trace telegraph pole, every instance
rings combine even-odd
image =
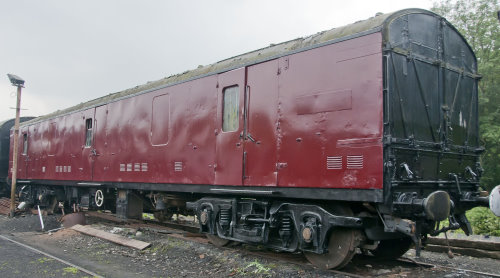
[[[21,95],[21,91],[24,86],[25,81],[21,78],[17,76],[12,74],[8,74],[8,78],[11,80],[12,85],[17,87],[17,92],[16,115],[14,128],[13,153],[12,181],[11,192],[10,217],[14,217],[15,211],[16,183],[17,179],[18,165],[18,149],[19,133],[20,111]]]

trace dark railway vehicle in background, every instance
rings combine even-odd
[[[426,235],[461,228],[469,235],[471,229],[464,211],[479,205],[488,205],[487,193],[480,191],[479,179],[482,171],[478,157],[483,150],[478,141],[478,75],[475,55],[460,33],[445,19],[431,12],[418,9],[409,9],[378,16],[349,25],[261,49],[97,99],[23,123],[20,130],[19,183],[26,185],[20,194],[24,202],[52,207],[58,202],[93,209],[108,207],[123,217],[140,217],[143,211],[154,212],[159,219],[168,218],[176,212],[197,214],[202,231],[218,246],[237,241],[261,244],[284,251],[302,251],[311,262],[323,268],[339,268],[348,263],[358,248],[386,257],[399,257],[415,243],[418,251]],[[450,225],[437,231],[438,222],[447,219]]]
[[[10,140],[10,131],[14,124],[16,119],[10,119],[0,123],[0,196],[10,196],[10,191],[11,187],[10,181],[8,176],[9,170],[9,162]],[[20,122],[28,121],[35,117],[21,117]]]

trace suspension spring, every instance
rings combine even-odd
[[[290,216],[283,216],[281,219],[281,223],[279,231],[279,235],[282,242],[283,247],[288,247],[291,241],[292,237],[292,231],[293,227],[292,220]]]
[[[283,236],[287,236],[291,235],[292,227],[292,222],[291,217],[287,216],[284,216],[281,221],[280,231],[280,235]]]
[[[221,226],[225,227],[229,226],[231,218],[231,213],[230,209],[221,209],[220,212],[220,217],[219,221]]]

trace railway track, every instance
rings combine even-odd
[[[371,277],[383,275],[400,275],[402,268],[411,270],[412,272],[416,270],[421,271],[441,271],[445,273],[451,270],[463,273],[474,274],[473,277],[496,277],[500,278],[500,274],[484,272],[470,269],[458,268],[437,264],[421,262],[408,258],[401,258],[397,260],[387,261],[380,261],[371,256],[365,255],[354,257],[354,261],[343,270],[327,270],[334,275],[344,275],[350,277]],[[93,212],[89,212],[89,217],[95,217],[108,221],[129,226],[145,231],[156,233],[168,234],[172,236],[204,244],[208,244],[209,242],[204,235],[199,233],[199,228],[192,223],[182,223],[173,221],[161,222],[150,220],[125,220],[117,218],[112,215]],[[218,247],[231,252],[237,252],[241,254],[254,256],[270,260],[275,260],[296,265],[301,267],[314,268],[304,257],[301,253],[278,253],[270,249],[261,250],[256,247],[242,246],[238,243],[234,243],[227,247]],[[372,271],[373,269],[380,269],[385,271],[383,272]]]
[[[403,262],[416,264],[416,265],[429,268],[441,268],[451,270],[459,271],[468,273],[472,273],[485,276],[492,277],[500,277],[500,274],[491,273],[478,271],[474,270],[451,267],[438,264],[432,264],[428,263],[420,262],[407,258],[401,258],[397,261]]]
[[[326,270],[329,272],[335,274],[339,274],[351,277],[371,277],[383,275],[384,276],[401,274],[401,267],[411,269],[425,269],[429,271],[443,269],[441,270],[447,271],[451,270],[463,273],[475,274],[486,277],[500,277],[500,274],[491,273],[469,269],[451,267],[439,264],[434,264],[421,262],[408,258],[403,257],[399,259],[390,261],[378,261],[373,257],[365,255],[362,255],[354,258],[352,263],[344,268],[347,270]],[[276,260],[297,265],[303,267],[313,268],[313,266],[304,258],[302,254],[276,253],[272,251],[249,251],[242,248],[238,248],[237,251],[245,254],[272,260]],[[376,272],[370,271],[374,268],[380,268],[388,271],[383,273],[375,271]],[[234,250],[234,247],[218,247],[227,250]],[[370,268],[366,267],[366,263],[370,263]]]
[[[20,247],[28,250],[34,253],[42,255],[46,257],[48,257],[66,265],[70,267],[78,269],[80,271],[90,275],[93,277],[103,278],[104,277],[100,275],[83,267],[79,266],[68,261],[48,253],[34,247],[25,244],[8,237],[1,235],[0,234],[0,239],[7,241],[16,245]]]

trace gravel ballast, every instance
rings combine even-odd
[[[152,243],[151,247],[141,251],[119,245],[94,237],[84,235],[70,229],[62,229],[52,233],[41,233],[40,224],[37,215],[26,215],[12,219],[0,215],[0,233],[55,255],[107,277],[347,277],[343,274],[319,270],[308,264],[301,254],[283,254],[267,250],[261,247],[246,245],[237,245],[226,248],[218,248],[208,243],[206,239],[197,237],[184,238],[179,234],[162,234],[127,226],[110,223],[100,223],[94,218],[87,221],[95,228]],[[431,269],[392,261],[378,261],[372,257],[359,255],[343,270],[360,276],[401,277],[486,277],[478,274],[464,272],[459,269],[472,269],[478,271],[500,274],[500,262],[496,260],[459,256],[449,259],[446,254],[423,252],[420,259],[415,258],[414,250],[410,250],[404,257],[429,263],[448,266],[453,269],[435,268]],[[51,215],[44,217],[46,230],[60,228],[59,216]]]

